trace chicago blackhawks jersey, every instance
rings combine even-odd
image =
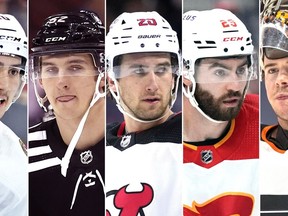
[[[287,184],[288,178],[288,151],[280,147],[288,144],[288,139],[281,132],[281,127],[277,125],[271,126],[264,126],[263,124],[261,132],[260,153],[260,182],[261,204],[261,215],[288,215],[288,188]],[[276,127],[278,132],[276,138],[271,137],[271,133]],[[277,145],[279,141],[282,141],[281,145]]]
[[[62,139],[55,119],[42,123],[34,127],[29,129],[29,147],[28,151],[29,159],[29,216],[78,216],[82,215],[89,216],[104,216],[105,212],[104,201],[105,197],[104,190],[104,150],[105,148],[104,139],[89,149],[81,151],[75,149],[71,157],[66,177],[61,175],[61,161],[67,149],[67,146]]]
[[[106,206],[107,210],[106,215],[111,216],[127,215],[132,216],[150,216],[154,215],[177,216],[182,215],[181,194],[181,171],[183,156],[182,157],[181,124],[181,113],[173,116],[162,124],[141,132],[124,134],[125,128],[125,123],[108,125],[106,135],[107,140],[106,155]]]
[[[231,123],[225,134],[217,140],[211,140],[197,143],[188,142],[184,142],[183,196],[184,208],[184,216],[213,216],[242,215],[240,216],[259,215],[258,175],[259,149],[259,117],[258,96],[247,95],[245,100],[237,117],[231,121]]]
[[[28,160],[24,152],[23,145],[22,141],[16,135],[16,134],[0,121],[0,172],[1,170],[0,179],[0,215],[7,216],[27,216],[28,183],[28,179],[27,170]]]

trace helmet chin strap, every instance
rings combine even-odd
[[[205,117],[205,118],[214,123],[221,124],[219,123],[224,123],[225,121],[216,120],[212,118],[203,112],[194,96],[196,87],[196,83],[194,78],[190,78],[190,80],[192,83],[192,89],[190,90],[189,86],[183,86],[183,92],[184,94],[188,99],[191,105],[196,108],[199,113]]]
[[[93,106],[100,98],[105,96],[105,92],[101,93],[99,90],[100,83],[103,77],[104,77],[104,73],[100,73],[98,76],[95,88],[93,99],[92,99],[88,108],[82,118],[78,126],[76,131],[73,136],[67,149],[64,156],[61,161],[61,174],[65,177],[66,177],[68,168],[69,167],[70,159],[75,148],[78,142],[84,128],[84,125],[86,121],[91,108],[93,107]]]

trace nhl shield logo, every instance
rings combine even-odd
[[[93,157],[92,153],[89,149],[88,151],[82,152],[80,155],[80,159],[83,165],[84,164],[89,164],[91,161],[92,163]]]
[[[120,146],[124,148],[125,148],[130,144],[131,136],[132,135],[124,135],[122,138],[121,143],[120,141]]]
[[[208,164],[212,162],[213,160],[213,152],[210,150],[204,150],[202,151],[201,152],[201,161],[206,164]]]

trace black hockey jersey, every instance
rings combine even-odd
[[[66,177],[61,175],[61,161],[67,149],[67,146],[62,139],[55,118],[29,129],[29,147],[28,151],[29,159],[29,216],[79,216],[83,215],[88,216],[104,216],[105,212],[104,201],[105,197],[104,192],[104,140],[98,143],[91,148],[84,151],[79,151],[75,149],[71,157],[69,166]]]
[[[133,133],[124,134],[125,123],[119,124],[112,124],[107,127],[106,168],[106,189],[107,193],[106,206],[107,210],[106,215],[109,216],[129,215],[138,216],[143,215],[150,216],[156,215],[175,216],[182,215],[181,196],[181,180],[182,154],[182,145],[181,112],[160,125],[154,127],[144,131]]]

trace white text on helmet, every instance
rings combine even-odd
[[[66,39],[66,37],[50,37],[52,38],[47,38],[46,37],[45,42],[52,42],[61,41],[65,41]]]
[[[243,37],[227,37],[223,39],[224,42],[231,41],[242,41],[243,39]]]
[[[14,37],[14,36],[0,35],[0,40],[5,40],[16,41],[20,42],[21,40],[21,38]]]
[[[162,36],[160,35],[140,35],[139,34],[138,39],[154,38],[159,38]]]

